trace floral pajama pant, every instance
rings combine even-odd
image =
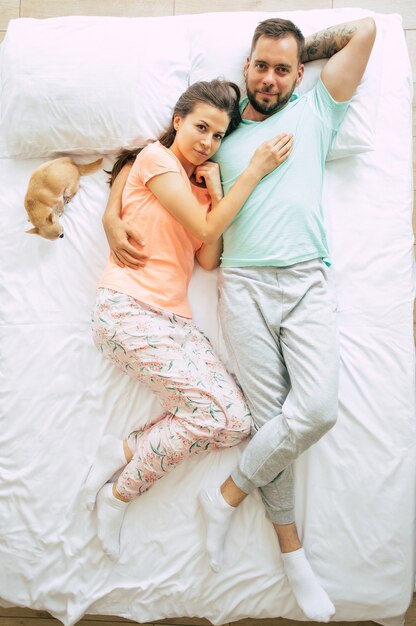
[[[131,462],[127,464],[117,481],[117,491],[124,497],[130,500],[148,490],[154,482],[163,476],[191,454],[200,454],[210,450],[233,446],[239,443],[250,434],[251,416],[241,391],[213,350],[208,340],[192,321],[169,312],[153,308],[139,302],[127,295],[103,288],[99,288],[92,323],[93,338],[98,350],[127,374],[156,393],[162,404],[164,411],[159,417],[132,431],[127,438],[128,445],[133,455]]]

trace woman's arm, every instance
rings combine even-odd
[[[198,183],[204,181],[208,192],[211,198],[211,210],[218,204],[223,197],[223,192],[221,182],[219,165],[211,161],[207,161],[195,169],[195,178]],[[212,270],[218,267],[223,248],[222,235],[218,240],[213,243],[203,243],[201,247],[196,253],[196,257],[201,267],[207,270]]]
[[[199,264],[206,270],[212,270],[218,267],[220,263],[220,260],[223,249],[223,241],[222,236],[218,240],[213,243],[208,244],[206,243],[202,244],[201,248],[197,251],[195,255],[197,259]]]
[[[163,205],[183,226],[204,243],[215,243],[236,215],[260,180],[287,159],[290,153],[293,140],[292,136],[284,134],[262,144],[255,152],[247,168],[240,176],[227,195],[221,199],[215,207],[206,215],[202,213],[198,202],[191,192],[180,174],[172,172],[158,175],[148,181],[147,186]]]
[[[147,256],[130,243],[130,239],[134,240],[140,247],[144,245],[139,232],[135,227],[128,222],[121,220],[120,215],[122,203],[122,193],[133,163],[127,163],[121,170],[114,181],[111,188],[106,208],[102,219],[104,228],[113,258],[115,263],[121,267],[127,266],[133,269],[137,269],[145,265],[147,260]]]

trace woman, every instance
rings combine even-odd
[[[100,282],[93,319],[93,334],[96,347],[125,372],[154,391],[163,403],[164,414],[135,430],[123,441],[110,436],[104,437],[87,480],[87,503],[92,509],[98,489],[97,504],[98,534],[106,553],[116,559],[119,553],[119,535],[128,502],[151,487],[154,482],[191,454],[236,445],[250,434],[250,415],[241,392],[214,353],[207,339],[192,322],[187,293],[195,256],[203,267],[210,269],[218,265],[221,251],[221,234],[238,212],[259,180],[289,157],[293,137],[283,135],[265,143],[256,151],[247,167],[228,194],[223,198],[218,167],[207,161],[216,151],[226,133],[231,131],[239,122],[239,89],[233,83],[216,80],[194,84],[178,99],[170,128],[158,141],[139,151],[127,179],[122,195],[122,218],[132,223],[140,220],[140,230],[145,236],[148,261],[140,270],[122,267],[110,258]],[[112,177],[115,181],[109,203],[118,195],[127,175],[123,164],[132,156],[125,153],[113,168]],[[123,465],[124,469],[115,483],[102,486]],[[199,187],[194,183],[204,180],[206,187]]]

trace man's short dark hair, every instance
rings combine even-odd
[[[263,36],[275,39],[278,39],[290,36],[294,37],[297,43],[298,49],[298,61],[301,62],[304,49],[305,41],[303,34],[297,26],[291,21],[279,18],[270,18],[259,23],[255,31],[253,36],[250,54],[252,54],[259,38]]]

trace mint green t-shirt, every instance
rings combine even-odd
[[[292,133],[294,137],[294,146],[289,159],[260,181],[238,214],[224,233],[224,249],[222,257],[222,267],[260,266],[286,266],[316,258],[328,259],[328,248],[322,208],[322,193],[325,159],[336,132],[347,111],[349,102],[335,102],[320,79],[315,87],[301,97],[293,96],[290,102],[280,111],[261,122],[243,120],[235,131],[225,139],[213,160],[219,162],[224,193],[228,192],[248,164],[255,150],[263,141],[268,140],[283,132]],[[241,103],[242,111],[248,102],[245,98]]]

